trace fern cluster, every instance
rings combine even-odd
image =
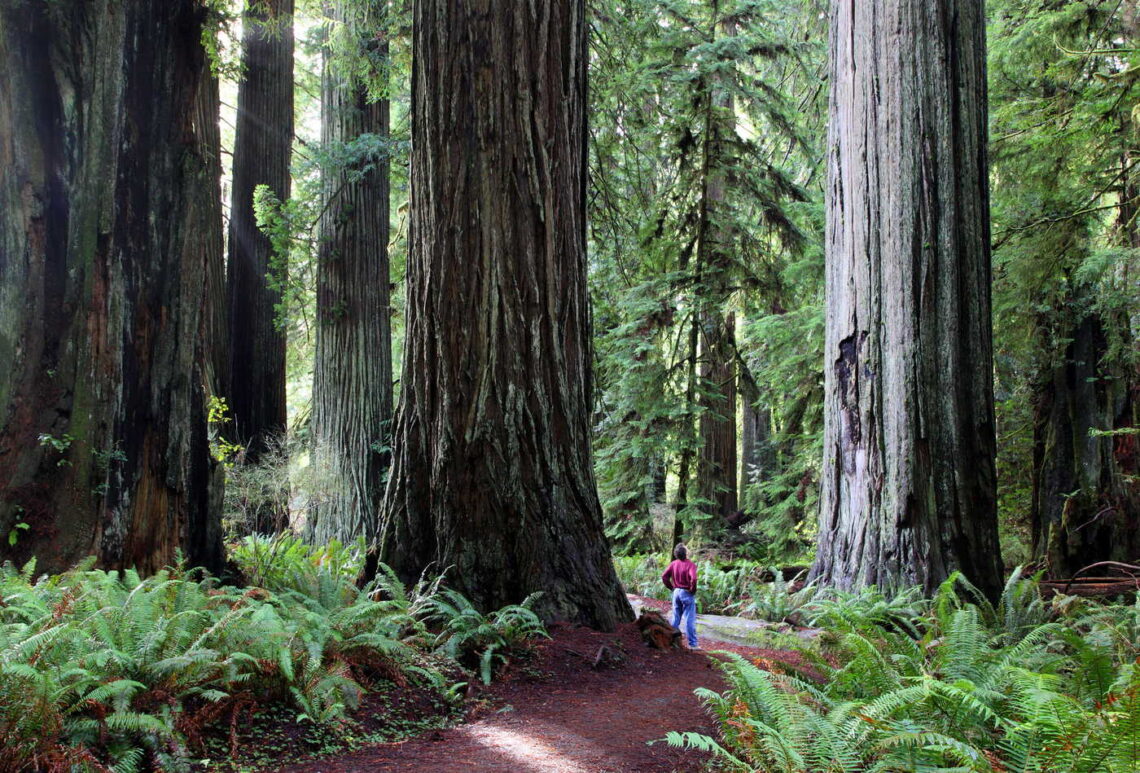
[[[0,568],[0,771],[187,769],[207,727],[229,727],[233,746],[241,720],[268,703],[290,705],[299,720],[334,728],[340,726],[371,685],[382,679],[401,681],[411,678],[434,686],[448,698],[457,693],[440,671],[461,672],[457,663],[441,668],[438,652],[457,656],[471,649],[485,662],[484,678],[489,680],[494,659],[527,637],[545,633],[529,608],[523,625],[511,608],[488,616],[476,637],[449,643],[476,613],[460,595],[441,589],[439,578],[407,588],[385,567],[365,588],[356,587],[358,546],[313,548],[288,538],[250,538],[234,557],[248,577],[256,570],[261,586],[228,587],[205,575],[174,566],[145,579],[132,570],[104,572],[84,564],[62,575],[36,577],[34,562],[19,570],[7,564]],[[502,639],[487,638],[487,630],[504,630]]]
[[[946,582],[933,600],[924,601],[912,590],[889,596],[875,591],[817,601],[814,617],[829,629],[816,645],[803,647],[808,669],[774,674],[739,656],[728,655],[723,667],[731,688],[723,694],[705,690],[699,693],[720,719],[723,741],[694,734],[670,733],[670,744],[708,749],[736,768],[791,773],[889,771],[972,771],[1115,773],[1140,771],[1140,626],[1140,605],[1101,605],[1064,599],[1047,604],[1038,593],[1035,581],[1014,573],[997,605],[991,603],[957,575]]]

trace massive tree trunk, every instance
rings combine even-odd
[[[1099,560],[1135,561],[1140,552],[1140,491],[1134,480],[1138,470],[1136,434],[1104,434],[1137,426],[1132,381],[1123,367],[1113,374],[1105,361],[1108,348],[1104,327],[1095,311],[1081,317],[1059,362],[1046,371],[1038,387],[1035,407],[1032,523],[1033,556],[1044,561],[1051,576],[1068,577]],[[1089,298],[1074,298],[1070,308],[1087,308]]]
[[[325,171],[324,192],[326,203],[320,226],[312,429],[315,456],[324,484],[310,512],[306,528],[309,538],[321,545],[333,537],[344,542],[363,536],[371,543],[377,539],[380,507],[390,455],[388,450],[392,409],[392,381],[388,244],[389,234],[389,159],[386,147],[352,159],[346,166]],[[331,64],[332,51],[326,50],[322,86],[322,142],[337,155],[364,135],[373,135],[384,142],[389,136],[390,108],[388,99],[370,100],[368,85],[357,76]],[[371,2],[363,12],[355,11],[343,0],[334,6],[333,16],[349,42],[386,68],[388,43],[385,34],[384,1]]]
[[[832,0],[827,261],[827,295],[825,428],[819,542],[813,577],[845,588],[865,584],[918,584],[930,591],[956,568],[989,594],[999,591],[1002,577],[996,522],[983,3],[979,0],[889,0],[873,3]]]
[[[283,202],[290,194],[290,163],[293,134],[293,0],[247,0],[243,17],[242,80],[239,86],[235,135],[227,285],[230,365],[225,392],[233,417],[233,441],[245,446],[245,463],[257,463],[273,439],[283,433],[287,424],[286,399],[286,337],[274,321],[282,294],[267,281],[271,270],[281,271],[282,266],[271,267],[272,249],[269,237],[258,228],[253,206],[255,187],[263,184]],[[260,508],[248,528],[255,532],[272,532],[281,528],[280,515],[271,508]]]
[[[591,346],[585,258],[586,20],[583,0],[556,0],[535,4],[503,0],[416,0],[414,24],[411,254],[408,275],[408,330],[392,476],[386,494],[382,557],[406,579],[452,567],[449,581],[486,611],[543,590],[538,610],[547,619],[563,618],[606,629],[633,617],[614,570],[603,529],[590,454]]]
[[[0,363],[0,536],[22,523],[14,548],[0,538],[0,551],[19,560],[36,554],[41,570],[58,570],[91,553],[105,566],[154,570],[171,561],[180,547],[192,562],[216,568],[222,560],[219,521],[209,507],[212,471],[207,442],[204,385],[208,375],[210,316],[206,294],[207,260],[217,257],[217,149],[200,91],[211,86],[201,40],[204,7],[194,0],[95,1],[83,3],[8,3],[0,6],[0,161],[6,173],[0,178]]]

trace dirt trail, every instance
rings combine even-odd
[[[498,771],[516,773],[690,773],[701,770],[708,755],[675,749],[662,742],[646,745],[671,730],[716,734],[716,724],[693,695],[695,688],[725,689],[714,659],[701,652],[651,650],[644,645],[632,623],[609,635],[578,627],[556,626],[551,631],[553,639],[542,644],[536,662],[524,673],[487,691],[485,705],[468,723],[405,742],[372,746],[347,756],[278,768],[291,773],[343,773],[347,771],[402,771],[430,773],[457,773],[461,771]],[[750,656],[780,658],[780,653],[731,645],[722,646]],[[598,669],[593,668],[594,657],[604,645],[611,654]]]

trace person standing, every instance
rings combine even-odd
[[[662,580],[666,587],[672,591],[673,626],[684,631],[690,649],[699,649],[696,631],[696,602],[695,597],[697,582],[697,569],[694,563],[688,559],[687,548],[682,544],[678,544],[673,551],[674,559],[662,574]],[[685,627],[681,629],[682,619]]]

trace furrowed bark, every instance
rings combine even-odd
[[[930,592],[955,568],[989,594],[999,592],[1002,580],[996,522],[983,2],[979,0],[891,0],[873,3],[833,0],[827,246],[827,302],[825,427],[819,546],[811,576],[838,586],[918,584]]]
[[[585,250],[585,122],[586,32],[583,0],[522,3],[511,0],[418,0],[414,7],[412,211],[408,281],[408,331],[392,475],[385,498],[382,556],[406,581],[451,567],[450,582],[485,610],[520,601],[537,590],[544,593],[537,607],[545,619],[565,618],[607,630],[632,617],[610,558],[594,481],[589,442],[592,380]]]
[[[174,560],[177,548],[192,562],[217,569],[222,561],[219,521],[210,507],[213,471],[206,434],[205,395],[211,330],[205,280],[220,222],[213,221],[218,193],[217,148],[205,122],[217,120],[199,111],[201,90],[210,86],[201,38],[205,7],[192,0],[71,3],[6,3],[0,11],[0,159],[6,171],[0,181],[0,362],[0,532],[6,534],[18,523],[26,523],[14,547],[0,540],[2,555],[21,560],[35,554],[41,571],[61,570],[90,553],[103,565],[152,571]]]
[[[358,164],[325,175],[326,204],[320,228],[312,430],[315,458],[328,479],[327,490],[312,506],[306,526],[307,536],[318,545],[335,538],[345,543],[363,535],[372,544],[378,536],[379,513],[390,456],[388,449],[392,411],[392,381],[388,244],[389,234],[389,159],[386,149],[381,156],[361,160]],[[326,146],[340,146],[367,134],[389,137],[389,100],[369,100],[366,85],[345,77],[329,66],[327,51],[322,83],[322,139]],[[360,31],[362,45],[374,45],[381,60],[387,59],[383,1],[369,5],[376,30]],[[332,11],[340,23],[359,24],[342,3]]]

